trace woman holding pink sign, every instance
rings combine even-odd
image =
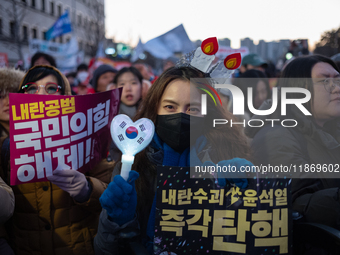
[[[44,182],[30,183],[13,186],[16,201],[16,205],[10,228],[10,232],[11,241],[17,255],[26,254],[94,254],[93,245],[93,239],[97,230],[97,223],[101,207],[100,208],[99,198],[107,186],[111,175],[112,164],[103,159],[93,170],[84,174],[74,170],[55,170],[52,176],[47,177],[50,182]],[[31,68],[22,80],[19,86],[18,92],[28,94],[55,95],[71,95],[71,88],[65,76],[56,68],[49,66],[36,66]]]

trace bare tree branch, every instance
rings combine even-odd
[[[325,31],[321,36],[321,37],[320,41],[316,44],[316,49],[315,47],[314,53],[316,53],[324,55],[329,56],[329,57],[335,54],[340,52],[340,28],[336,29],[333,29],[329,31]]]
[[[20,8],[18,15],[18,19],[20,24],[22,24],[25,16],[26,16],[26,12],[27,8]]]
[[[1,41],[3,41],[9,49],[15,50],[21,60],[23,59],[23,55],[22,51],[23,41],[20,37],[20,28],[22,27],[22,23],[25,15],[25,10],[27,7],[26,3],[25,5],[24,5],[14,0],[11,0],[11,7],[9,8],[5,8],[1,6],[2,11],[4,8],[6,12],[6,15],[3,15],[8,17],[8,22],[12,22],[12,26],[14,27],[9,28],[14,30],[9,31],[7,36],[5,30],[4,33],[1,37]]]

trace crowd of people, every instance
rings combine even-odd
[[[155,225],[155,214],[157,171],[158,165],[188,167],[192,158],[202,164],[208,160],[215,163],[220,162],[233,166],[260,164],[278,165],[283,164],[307,165],[316,164],[340,165],[340,72],[336,64],[329,58],[319,55],[311,55],[298,57],[286,64],[279,77],[278,88],[295,87],[308,89],[311,93],[311,100],[304,105],[312,115],[306,116],[293,105],[289,105],[286,116],[282,116],[279,109],[263,119],[277,119],[288,118],[297,120],[298,124],[295,128],[286,128],[278,124],[264,125],[260,128],[222,125],[212,128],[211,124],[214,119],[235,120],[241,118],[232,114],[233,97],[230,91],[222,89],[218,91],[223,101],[222,105],[207,98],[207,115],[201,114],[201,95],[205,92],[196,84],[189,81],[194,78],[205,79],[209,77],[206,73],[189,65],[170,65],[158,77],[146,63],[134,63],[119,70],[109,65],[102,64],[91,74],[86,64],[79,65],[74,72],[64,75],[58,70],[54,58],[44,53],[38,53],[32,57],[31,68],[26,72],[8,68],[0,68],[0,146],[1,150],[0,167],[0,195],[2,203],[0,210],[0,254],[15,254],[19,255],[40,254],[69,255],[74,254],[128,254],[123,252],[121,232],[135,229],[139,234],[137,239],[149,254],[153,254],[153,241]],[[155,133],[151,142],[144,150],[137,154],[128,179],[124,180],[120,175],[121,163],[121,152],[112,141],[107,156],[90,171],[84,174],[73,170],[54,170],[48,181],[10,186],[9,107],[8,93],[51,95],[82,95],[98,93],[117,88],[122,88],[119,112],[135,120],[148,117],[155,125]],[[292,209],[300,213],[307,222],[321,223],[340,230],[340,178],[307,178],[303,175],[292,180]],[[254,53],[244,57],[238,73],[231,82],[241,89],[246,98],[252,87],[252,100],[254,109],[269,109],[272,102],[272,87],[269,82],[268,64]],[[247,122],[254,118],[245,101],[245,113],[243,117]],[[190,124],[199,127],[193,139],[190,139]],[[227,177],[226,181],[243,188],[247,185],[246,181],[240,184]],[[288,78],[299,78],[295,83],[285,82]]]

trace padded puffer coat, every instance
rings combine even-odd
[[[101,209],[99,198],[109,183],[112,174],[113,162],[108,162],[105,158],[93,169],[85,174],[88,181],[92,188],[90,198],[85,203],[77,203],[69,194],[50,182],[31,183],[14,186],[12,186],[15,196],[15,210],[11,221],[7,228],[10,235],[11,245],[14,249],[17,255],[77,255],[94,254],[93,245],[93,240],[97,230],[99,216]],[[53,68],[62,75],[66,85],[65,90],[65,95],[71,95],[71,91],[70,86],[65,76],[60,73],[57,69]],[[9,171],[7,176],[10,176]]]
[[[312,170],[312,166],[316,166],[334,167],[334,172],[339,171],[340,159],[340,119],[338,118],[327,122],[323,127],[319,127],[310,116],[305,116],[301,111],[290,105],[287,110],[288,115],[283,117],[275,113],[270,116],[265,116],[262,118],[273,119],[294,119],[298,123],[296,127],[284,127],[280,125],[275,125],[271,126],[271,122],[263,127],[246,127],[246,134],[253,139],[251,147],[254,153],[254,158],[257,164],[276,166],[295,166],[298,173],[302,168],[307,170],[294,177],[291,184],[292,202],[292,209],[302,214],[307,222],[324,224],[335,228],[340,229],[340,178],[335,178],[330,176],[331,171],[328,172]],[[265,109],[269,109],[271,104],[263,105]],[[312,171],[315,173],[312,179],[310,176]],[[254,116],[253,119],[259,119],[262,117]]]
[[[23,71],[5,67],[6,68],[0,68],[0,95],[5,95],[8,93],[17,91],[17,88],[25,74]],[[14,197],[13,192],[11,188],[5,188],[8,185],[4,185],[4,191],[5,189],[10,193],[3,193],[4,196],[10,195],[12,201],[11,201],[9,205],[6,201],[2,203],[1,208],[3,215],[9,214],[7,212],[12,212],[14,208]],[[4,127],[3,123],[0,119],[0,145],[3,139],[8,136],[8,130]],[[5,228],[3,224],[5,221],[3,218],[0,225],[0,238],[7,238],[7,234]],[[4,180],[4,176],[0,165],[0,177]],[[8,127],[10,123],[6,122],[7,126]],[[8,209],[8,206],[13,207]],[[9,102],[4,103],[7,105]],[[7,98],[3,100],[8,100]]]

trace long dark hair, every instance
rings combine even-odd
[[[208,97],[207,104],[207,112],[205,124],[202,128],[209,143],[214,149],[214,153],[210,155],[212,160],[216,163],[221,160],[229,159],[237,157],[250,159],[250,149],[246,138],[242,131],[241,127],[237,126],[219,125],[212,129],[213,119],[226,119],[229,121],[234,118],[230,112],[226,112],[224,108],[218,104],[216,106],[212,99]],[[134,119],[147,118],[156,123],[157,114],[161,98],[167,86],[173,81],[177,79],[188,81],[193,78],[205,78],[205,74],[191,67],[183,67],[181,68],[171,67],[164,72],[155,82],[151,87],[141,105]],[[149,161],[145,150],[136,155],[135,162],[133,168],[139,171],[140,176],[136,183],[136,188],[138,196],[139,208],[142,212],[147,213],[150,209],[152,203],[154,192],[154,187],[152,182],[156,177],[156,169]],[[197,90],[201,93],[205,93],[201,90]]]
[[[114,78],[113,83],[117,84],[118,80],[119,77],[123,74],[127,72],[131,72],[136,78],[137,76],[137,78],[141,85],[142,87],[142,83],[143,77],[139,71],[138,70],[138,69],[132,66],[130,67],[124,67],[117,72]]]
[[[113,80],[113,82],[117,87],[118,85],[118,81],[119,77],[120,77],[125,73],[129,72],[133,74],[136,77],[140,84],[140,96],[139,100],[138,100],[135,105],[137,109],[138,108],[142,100],[143,84],[143,77],[137,68],[136,68],[132,66],[128,67],[125,67],[119,70],[115,76]],[[123,104],[123,102],[120,103]]]
[[[24,85],[30,82],[35,82],[46,77],[50,75],[52,75],[56,78],[58,83],[62,88],[62,93],[60,94],[64,95],[65,93],[65,87],[66,85],[63,78],[60,73],[56,71],[56,69],[49,66],[36,66],[29,70],[28,72],[21,83],[23,85]],[[24,93],[24,90],[20,87],[18,93]]]
[[[253,90],[252,98],[254,104],[257,90],[257,85],[259,81],[263,81],[265,85],[267,93],[267,97],[266,100],[271,98],[271,92],[268,79],[264,73],[258,70],[252,69],[243,73],[241,77],[240,78],[236,78],[235,83],[235,85],[239,87],[242,91],[244,95],[248,95],[247,87],[252,87],[252,92]],[[252,115],[252,114],[249,109],[248,106],[247,100],[245,100],[244,103],[245,111]]]
[[[315,64],[322,62],[330,64],[336,71],[340,72],[337,66],[334,61],[327,57],[320,55],[311,55],[305,56],[298,57],[287,64],[283,71],[281,75],[278,83],[278,87],[300,87],[308,89],[311,93],[311,100],[307,103],[303,105],[310,111],[313,103],[314,94],[313,83],[311,78],[312,74],[312,70]],[[294,93],[288,93],[287,96],[291,98],[297,98],[301,95],[297,95]]]

